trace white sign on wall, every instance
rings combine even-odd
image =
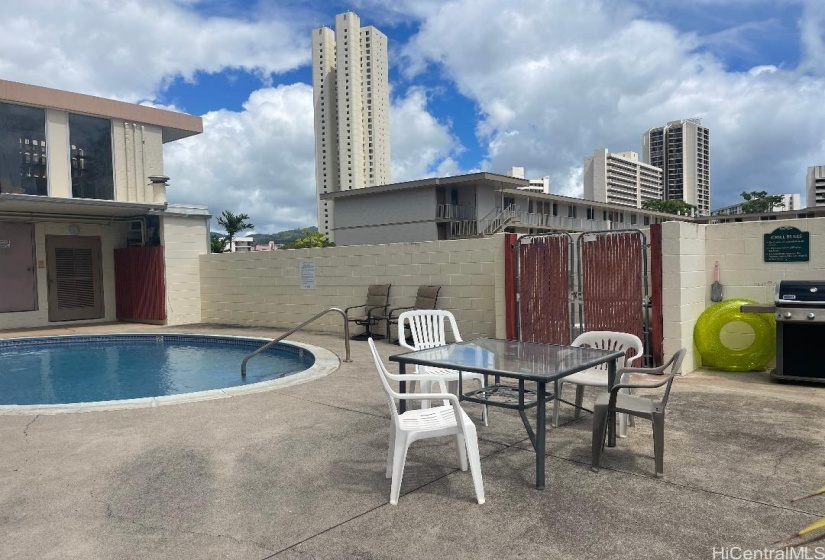
[[[299,260],[299,280],[301,289],[316,289],[316,275],[315,262],[312,260]]]

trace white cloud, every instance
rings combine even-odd
[[[529,176],[551,175],[551,190],[570,194],[573,172],[595,148],[607,147],[613,151],[640,150],[644,130],[679,118],[702,117],[711,131],[712,186],[715,205],[736,200],[744,188],[764,188],[772,192],[802,192],[806,166],[825,162],[821,133],[825,120],[825,104],[821,104],[823,43],[822,4],[808,3],[802,35],[806,58],[800,69],[758,67],[752,72],[727,72],[722,62],[703,51],[700,36],[680,32],[668,24],[647,20],[631,1],[599,0],[522,0],[516,4],[499,0],[455,0],[445,3],[421,24],[421,30],[405,49],[408,78],[433,63],[452,79],[462,93],[478,103],[482,116],[476,129],[492,170],[501,172],[513,165],[525,165]]]
[[[165,145],[165,170],[171,179],[168,194],[170,202],[208,205],[212,214],[217,217],[224,210],[247,213],[257,232],[271,232],[314,225],[316,221],[312,96],[311,88],[303,83],[254,91],[240,112],[221,110],[204,114],[204,134]]]
[[[256,21],[203,16],[173,0],[41,0],[35,5],[14,0],[0,3],[0,19],[3,23],[3,32],[0,37],[0,74],[6,79],[131,101],[154,99],[163,86],[176,77],[191,79],[197,71],[210,73],[235,68],[258,73],[265,78],[269,73],[287,71],[310,61],[309,38],[303,27],[290,25],[287,19],[260,19]]]
[[[408,91],[406,96],[394,100],[390,113],[392,178],[392,182],[401,182],[435,176],[442,176],[459,172],[458,167],[453,157],[461,148],[459,142],[450,133],[448,123],[440,123],[427,110],[427,94],[423,88],[413,87]]]

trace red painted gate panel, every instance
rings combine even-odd
[[[565,234],[521,238],[523,242],[515,244],[519,251],[519,312],[521,340],[525,341],[561,344],[569,344],[571,319],[570,298],[571,293],[570,278],[570,237]]]
[[[162,321],[166,319],[165,295],[165,277],[164,254],[162,245],[151,247],[132,247],[115,250],[115,270],[117,315],[118,319]]]
[[[578,241],[580,259],[582,302],[582,322],[585,331],[607,330],[634,334],[644,341],[644,261],[644,235],[638,231],[582,234]]]

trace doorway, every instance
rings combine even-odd
[[[48,292],[49,308],[48,317],[49,321],[62,321],[104,318],[101,260],[101,242],[100,237],[46,236],[46,245],[48,268]]]
[[[34,225],[29,223],[22,223],[0,222],[0,280],[0,312],[19,312],[34,311],[38,310],[34,230]]]

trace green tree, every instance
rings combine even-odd
[[[319,232],[308,229],[302,229],[301,232],[302,237],[301,237],[293,242],[284,245],[284,248],[291,249],[305,248],[322,247],[331,247],[336,245],[328,239],[326,235]]]
[[[238,214],[234,214],[226,209],[218,219],[217,223],[224,228],[227,233],[227,249],[231,251],[232,249],[232,241],[236,233],[249,229],[254,229],[254,224],[245,222],[250,218],[247,214],[243,213]]]
[[[766,191],[754,191],[746,192],[742,191],[741,195],[745,201],[742,205],[742,209],[743,213],[762,213],[771,212],[774,207],[784,208],[783,196],[779,195],[768,195]]]
[[[685,202],[686,201],[673,199],[674,200],[648,200],[642,203],[642,207],[649,210],[672,214],[691,215],[692,211],[694,211],[696,207]]]
[[[216,234],[210,234],[211,249],[211,253],[223,253],[225,250],[225,240],[220,236]]]

